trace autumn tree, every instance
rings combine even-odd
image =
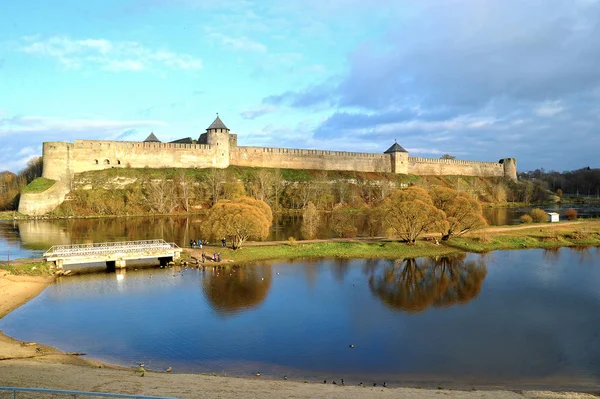
[[[302,215],[301,233],[304,239],[313,239],[317,236],[318,230],[321,224],[321,217],[313,203],[309,202],[305,208]]]
[[[241,197],[233,200],[220,200],[209,210],[206,218],[202,225],[202,230],[212,237],[217,239],[225,237],[229,239],[232,243],[232,248],[237,249],[241,247],[246,240],[251,239],[263,240],[268,236],[270,227],[272,223],[272,213],[270,207],[263,201],[257,200],[247,197]]]
[[[379,209],[384,216],[385,224],[393,233],[401,239],[413,244],[422,233],[432,230],[439,223],[443,221],[445,216],[443,212],[435,207],[429,194],[424,189],[414,186],[408,188],[394,191],[379,205]]]
[[[433,201],[433,205],[445,213],[445,219],[436,224],[442,236],[442,240],[446,241],[454,236],[460,236],[471,230],[477,229],[485,227],[488,224],[483,216],[483,211],[480,203],[474,198],[465,193],[460,193],[450,188],[442,187],[438,186],[431,190],[430,194]]]
[[[352,215],[349,208],[344,204],[339,204],[334,207],[332,212],[330,224],[332,229],[339,237],[350,238],[356,237],[358,230],[354,223]]]

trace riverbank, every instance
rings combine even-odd
[[[432,234],[422,238],[414,244],[407,244],[383,238],[365,238],[264,242],[248,242],[242,248],[235,250],[218,246],[206,246],[202,250],[186,248],[185,255],[196,259],[200,258],[202,251],[209,255],[215,252],[221,253],[224,264],[242,264],[247,262],[278,259],[291,259],[317,257],[326,258],[409,258],[441,256],[464,252],[484,253],[496,250],[531,249],[537,248],[548,249],[557,249],[563,247],[600,247],[600,220],[555,223],[547,223],[485,228],[445,242],[439,240],[439,235]]]

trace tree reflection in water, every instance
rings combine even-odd
[[[479,294],[483,281],[487,274],[487,268],[483,259],[476,261],[465,261],[466,254],[429,258],[397,260],[382,270],[373,271],[369,279],[369,285],[372,293],[392,309],[410,312],[420,312],[431,306],[439,307],[468,302]]]
[[[218,313],[224,315],[230,315],[238,312],[256,307],[263,302],[267,295],[270,288],[272,277],[272,269],[270,265],[263,266],[241,267],[232,268],[231,270],[207,271],[203,277],[202,288],[205,296],[211,307]]]

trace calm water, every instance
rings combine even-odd
[[[190,239],[205,238],[200,231],[201,216],[190,217],[144,217],[85,219],[0,222],[0,261],[6,260],[8,253],[13,257],[39,257],[42,253],[53,245],[64,244],[162,238],[170,242],[174,242],[183,247],[188,246]],[[300,216],[276,216],[268,240],[282,241],[291,237],[303,239],[300,231],[302,220]],[[507,225],[519,223],[519,217],[532,208],[486,208],[484,212],[489,225]],[[355,221],[359,236],[368,236],[369,227],[365,217],[357,214]],[[324,238],[337,237],[329,225],[329,214],[323,214],[324,222],[318,236]],[[577,209],[582,217],[600,216],[600,208],[589,206]],[[543,209],[558,212],[562,215],[570,205],[554,205]]]
[[[170,366],[176,372],[200,372],[250,376],[259,371],[265,376],[315,381],[345,378],[346,383],[389,381],[395,385],[420,384],[426,381],[436,384],[509,384],[600,387],[600,250],[555,250],[499,251],[484,256],[472,254],[448,258],[407,260],[317,260],[265,263],[231,272],[173,269],[129,270],[123,274],[82,275],[59,280],[30,302],[0,320],[0,328],[7,334],[25,340],[47,343],[66,351],[86,352],[89,356],[128,366],[143,362],[148,369],[163,370]]]

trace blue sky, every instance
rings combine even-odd
[[[254,145],[383,152],[396,140],[414,156],[435,157],[448,153],[462,159],[494,161],[504,157],[517,157],[519,169],[569,170],[587,166],[599,167],[600,133],[600,2],[596,0],[306,0],[293,1],[206,0],[24,0],[3,2],[0,8],[0,170],[19,171],[30,157],[41,154],[41,142],[81,139],[143,140],[152,130],[163,142],[185,137],[197,138],[213,120],[217,112],[232,131],[238,133],[239,145]]]

